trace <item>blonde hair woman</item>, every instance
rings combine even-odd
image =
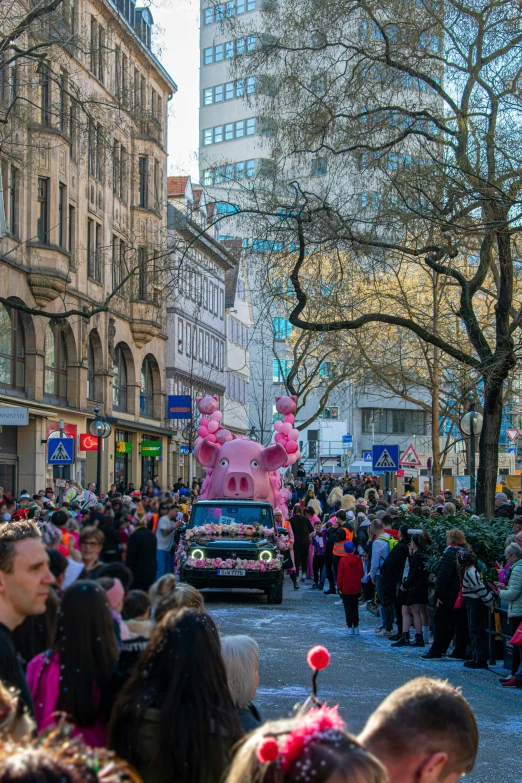
[[[356,501],[354,496],[350,494],[342,495],[341,502],[341,509],[346,510],[354,510],[356,505]]]
[[[233,702],[236,708],[239,721],[243,731],[247,733],[257,728],[261,723],[259,712],[253,703],[259,682],[259,646],[253,638],[245,635],[236,635],[221,637],[221,650],[227,674],[227,679]]]

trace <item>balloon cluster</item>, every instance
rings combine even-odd
[[[288,459],[285,467],[292,465],[300,459],[301,455],[298,444],[299,432],[294,426],[295,420],[296,402],[297,398],[294,396],[284,396],[280,397],[276,397],[276,410],[284,417],[282,421],[279,420],[274,423],[275,434],[274,441],[282,445],[285,449],[288,455]]]
[[[219,398],[216,396],[209,397],[197,398],[198,411],[204,416],[199,419],[197,446],[205,438],[209,441],[220,446],[236,437],[227,429],[221,426],[221,421],[224,415],[219,410]]]

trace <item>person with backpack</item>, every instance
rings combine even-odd
[[[376,519],[371,522],[370,533],[374,538],[373,542],[370,571],[370,577],[377,590],[377,594],[380,604],[380,610],[382,621],[382,627],[376,631],[376,634],[388,638],[394,636],[393,625],[393,605],[389,595],[384,588],[381,573],[381,569],[390,552],[398,542],[384,531],[384,525],[381,520]]]
[[[453,637],[456,632],[456,645],[451,657],[456,660],[462,660],[466,658],[467,636],[467,620],[464,607],[456,607],[461,585],[460,576],[457,567],[457,560],[458,552],[463,548],[469,548],[464,533],[458,529],[451,529],[446,532],[446,548],[440,560],[436,575],[435,591],[434,640],[429,651],[420,656],[425,659],[441,660],[446,653]],[[461,615],[458,619],[457,612]]]
[[[392,638],[395,643],[401,639],[403,630],[403,608],[406,596],[405,592],[399,589],[404,577],[405,567],[407,563],[409,555],[409,550],[410,536],[408,532],[408,524],[403,524],[398,532],[399,540],[396,546],[394,546],[385,560],[381,567],[381,577],[383,589],[386,595],[386,599],[392,602],[395,610],[397,625],[397,634]],[[408,615],[408,628],[410,619]]]

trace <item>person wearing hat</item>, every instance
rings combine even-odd
[[[361,590],[361,581],[364,575],[364,569],[362,561],[359,555],[355,554],[355,548],[352,541],[346,541],[344,544],[345,555],[341,560],[338,567],[337,576],[337,585],[344,607],[347,627],[348,626],[348,635],[359,635],[359,616],[358,603]]]

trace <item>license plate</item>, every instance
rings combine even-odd
[[[238,577],[247,575],[245,570],[231,569],[218,569],[217,571],[217,575],[222,576],[238,576]]]

